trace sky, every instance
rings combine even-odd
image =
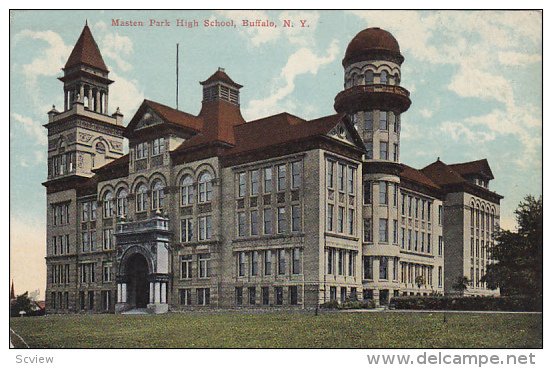
[[[542,17],[540,12],[515,11],[134,11],[15,11],[10,13],[10,271],[17,293],[38,290],[43,299],[45,290],[46,199],[44,183],[47,173],[47,150],[46,113],[55,105],[60,111],[63,106],[62,84],[57,78],[87,20],[110,72],[110,114],[119,106],[127,124],[144,98],[175,107],[175,67],[176,43],[180,44],[180,109],[197,115],[201,106],[201,87],[198,82],[206,79],[221,66],[233,80],[243,85],[240,96],[242,112],[247,121],[284,111],[308,119],[332,114],[334,97],[343,87],[342,61],[348,42],[363,28],[379,27],[390,31],[398,41],[405,60],[402,66],[401,85],[411,92],[412,106],[401,118],[401,162],[419,169],[439,158],[447,164],[487,158],[495,177],[489,188],[505,197],[501,203],[501,227],[515,230],[514,210],[526,194],[542,195]],[[277,27],[243,27],[242,20],[274,21]],[[112,26],[113,19],[143,21],[144,27]],[[203,21],[234,21],[235,27],[204,27]],[[199,22],[199,27],[189,28],[177,26],[177,19]],[[149,26],[150,19],[170,21],[170,26]],[[293,28],[281,27],[285,19],[292,20]],[[300,26],[300,20],[306,20],[305,27]]]

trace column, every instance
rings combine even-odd
[[[101,112],[100,109],[100,91],[98,90],[96,90],[95,105],[95,111],[97,112]]]
[[[104,113],[107,114],[108,114],[108,94],[106,91],[104,94]]]
[[[160,299],[160,284],[159,282],[155,282],[154,293],[154,303],[159,303]]]
[[[79,102],[84,102],[84,85],[82,84],[80,85],[79,98]]]
[[[149,299],[149,303],[152,304],[154,303],[154,283],[152,282],[150,282],[150,286]]]
[[[64,111],[67,111],[68,109],[68,94],[67,90],[64,90]]]
[[[126,303],[127,301],[127,287],[126,283],[122,283],[122,303]]]
[[[161,282],[161,303],[166,303],[166,288],[167,284],[163,282],[162,284]]]
[[[88,87],[88,106],[89,110],[93,110],[93,103],[92,88]]]
[[[122,301],[122,287],[120,283],[118,283],[117,286],[117,303],[121,303]]]

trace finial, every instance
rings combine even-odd
[[[440,161],[440,157],[439,158],[438,156],[437,161]]]
[[[52,105],[52,110],[55,110],[55,104]]]
[[[85,22],[85,26],[88,26],[88,23],[86,18]]]

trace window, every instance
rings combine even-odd
[[[152,146],[152,156],[155,156],[161,154],[165,151],[165,145],[164,138],[162,137],[154,140],[153,139]]]
[[[364,242],[371,242],[373,241],[372,230],[372,220],[371,218],[369,219],[364,219]]]
[[[380,266],[379,279],[383,280],[387,280],[388,278],[388,257],[380,257]]]
[[[398,244],[398,220],[393,220],[393,244]]]
[[[327,187],[330,188],[334,188],[334,170],[335,162],[333,161],[328,160],[327,163]]]
[[[443,207],[444,206],[440,205],[438,207],[438,224],[441,225],[442,225],[443,217]],[[484,225],[484,222],[483,223]]]
[[[408,196],[408,216],[411,217],[412,217],[413,202],[413,198],[412,196]]]
[[[147,148],[147,143],[143,142],[145,143],[139,143],[136,148],[136,158],[137,160],[142,159],[147,157],[147,152],[148,146]]]
[[[366,204],[371,204],[372,202],[372,182],[370,181],[364,181],[363,186],[363,202],[366,206]]]
[[[256,288],[254,287],[250,287],[248,288],[249,300],[249,304],[251,305],[255,305],[256,303]]]
[[[103,249],[106,250],[113,249],[113,229],[104,229],[103,232]]]
[[[250,253],[250,272],[251,276],[257,276],[258,274],[258,252],[256,251],[254,251]]]
[[[334,272],[335,253],[335,249],[331,248],[328,248],[327,253],[327,273],[329,274],[333,274]]]
[[[245,196],[246,190],[246,173],[244,172],[238,174],[238,197],[241,198]]]
[[[400,115],[396,115],[395,117],[393,130],[394,130],[395,133],[398,133],[400,129]]]
[[[259,214],[257,210],[252,210],[250,214],[250,233],[253,237],[254,236],[259,234],[259,229],[258,231],[259,225],[258,227],[259,218]]]
[[[414,204],[415,202],[415,208],[414,217],[417,218],[418,218],[419,208],[419,200],[420,199],[416,198]]]
[[[245,276],[246,264],[246,253],[244,252],[239,252],[238,255],[238,276]]]
[[[417,251],[418,251],[418,238],[419,232],[416,230],[414,233],[414,250]]]
[[[442,268],[440,265],[438,268],[438,286],[441,287],[442,287]],[[473,273],[473,268],[472,271]]]
[[[349,251],[348,254],[349,254],[348,261],[348,276],[354,276],[355,274],[356,256],[356,252],[352,251]]]
[[[339,164],[338,167],[338,190],[341,191],[345,191],[345,165],[343,164]]]
[[[388,220],[383,218],[380,218],[379,221],[379,242],[383,242],[384,243],[388,242]]]
[[[261,287],[262,300],[262,304],[265,305],[269,305],[269,287]]]
[[[198,288],[197,291],[197,304],[200,305],[209,305],[210,303],[210,289],[208,288]]]
[[[147,205],[147,188],[145,184],[140,184],[140,185],[137,190],[136,201],[136,211],[138,212],[142,212],[146,211]]]
[[[354,222],[354,209],[349,209],[348,212],[348,234],[350,235],[354,235],[354,227],[355,229]]]
[[[117,196],[117,216],[120,217],[124,217],[127,215],[128,211],[128,200],[127,198],[128,194],[127,190],[123,188],[118,191]]]
[[[191,218],[181,219],[181,242],[191,242],[193,239],[193,235],[194,231],[193,226],[193,219]]]
[[[250,183],[251,195],[254,196],[258,195],[259,191],[259,170],[254,170],[250,172]]]
[[[91,208],[90,213],[90,219],[91,221],[95,221],[96,220],[97,208],[97,201],[92,201],[90,207]]]
[[[267,208],[263,210],[263,219],[264,223],[263,226],[263,230],[264,234],[272,234],[273,230],[273,224],[272,226],[273,218],[273,213],[271,208]]]
[[[211,276],[210,263],[210,254],[199,254],[198,258],[199,260],[199,278],[207,278]]]
[[[295,274],[300,274],[301,272],[301,249],[299,248],[294,248],[292,252],[292,273]]]
[[[200,174],[198,183],[199,191],[199,201],[200,203],[207,202],[211,201],[212,197],[212,177],[210,173],[206,171],[205,171]]]
[[[104,208],[103,214],[104,218],[109,218],[113,216],[113,195],[111,191],[107,191],[104,196],[103,201],[103,210]]]
[[[287,165],[283,164],[277,166],[277,171],[278,175],[277,182],[277,190],[280,191],[285,191],[286,187],[286,166]]]
[[[327,207],[327,231],[333,231],[333,213],[334,207],[332,204],[328,204]]]
[[[408,231],[408,250],[411,250],[412,248],[412,231],[410,228]]]
[[[367,70],[365,74],[365,83],[366,85],[370,84],[374,84],[374,74],[372,70]]]
[[[236,287],[235,290],[236,301],[236,305],[243,305],[243,287]]]
[[[194,195],[193,178],[189,175],[185,175],[181,180],[180,186],[181,198],[181,205],[184,206],[190,205],[193,203]]]
[[[84,232],[80,235],[82,235],[82,248],[81,246],[82,252],[87,252],[89,249],[90,244],[89,239],[89,234],[88,232]]]
[[[180,304],[183,305],[191,305],[192,303],[191,293],[191,289],[180,289]]]
[[[385,70],[380,73],[380,84],[388,84],[388,76],[386,71]]]
[[[440,236],[438,238],[438,255],[441,256],[443,255],[443,238],[444,237]]]
[[[387,189],[388,183],[383,181],[380,181],[379,184],[379,204],[382,205],[387,205],[388,203],[388,198]]]
[[[84,202],[86,203],[82,203],[82,207],[81,216],[82,221],[85,222],[89,221],[90,202]]]
[[[272,192],[272,167],[267,167],[269,168],[264,168],[263,173],[264,171],[264,193],[268,193]]]
[[[283,303],[283,287],[275,287],[275,299],[276,305],[282,305]]]
[[[113,269],[112,264],[111,262],[104,262],[103,265],[103,272],[102,274],[104,283],[113,281],[112,280],[112,273]]]
[[[399,258],[395,257],[393,259],[393,280],[398,280],[398,259]]]
[[[180,257],[181,265],[181,276],[180,274],[181,279],[191,279],[192,277],[192,255],[184,255]]]
[[[347,177],[348,183],[348,193],[350,194],[354,194],[355,192],[355,168],[352,167],[348,167],[348,173]]]
[[[393,161],[398,162],[398,144],[394,143],[393,146]]]
[[[298,205],[292,205],[292,231],[295,232],[301,231],[302,228],[301,223],[301,207]]]
[[[203,216],[198,218],[199,224],[199,240],[206,240],[211,239],[212,233],[212,217],[210,216]]]
[[[240,212],[237,214],[238,232],[238,236],[245,236],[245,225],[246,227],[245,220],[245,214],[244,212]]]
[[[297,305],[298,303],[298,287],[296,286],[290,286],[288,290],[289,292],[290,300],[290,304],[293,305]]]
[[[427,220],[429,223],[431,220],[431,202],[428,201]]]
[[[371,111],[365,111],[364,114],[364,129],[370,131],[374,130],[373,129],[373,112]]]
[[[344,273],[344,263],[345,251],[343,250],[338,250],[337,253],[338,258],[337,259],[337,269],[338,275],[343,275]]]
[[[425,232],[422,231],[421,234],[421,244],[420,251],[423,252],[424,252],[425,246],[424,248],[425,242]]]
[[[428,253],[431,253],[431,234],[428,234],[427,250]]]
[[[380,159],[383,160],[388,160],[388,142],[382,141],[380,143]]]
[[[344,231],[344,224],[345,208],[340,206],[338,209],[338,213],[337,230],[339,233],[343,233]]]
[[[264,253],[264,274],[267,275],[271,275],[272,273],[272,251],[270,250],[266,250]]]
[[[406,215],[406,196],[407,195],[403,194],[400,196],[402,197],[401,206],[401,213],[403,216]]]
[[[379,129],[382,130],[388,130],[388,126],[387,113],[386,111],[379,111]]]
[[[401,248],[405,249],[405,228],[403,227],[401,227]]]
[[[337,299],[337,290],[335,286],[331,286],[330,289],[330,301],[336,301]]]
[[[283,233],[287,231],[287,224],[285,207],[278,207],[277,212],[278,215],[277,220],[277,232],[279,233]]]
[[[278,252],[278,273],[279,275],[283,275],[286,274],[286,253],[285,249],[280,249]]]
[[[159,180],[154,181],[154,182],[152,186],[152,210],[158,210],[163,208],[164,204],[164,187],[163,183]]]
[[[292,173],[292,189],[299,188],[301,185],[302,177],[301,179],[302,171],[302,162],[298,161],[297,162],[293,162],[291,165]]]
[[[371,142],[366,142],[365,145],[366,154],[365,154],[367,159],[373,159],[373,143]]]

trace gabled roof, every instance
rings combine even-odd
[[[225,73],[224,69],[220,68],[218,70],[207,79],[204,81],[200,82],[201,85],[205,85],[220,81],[233,86],[239,89],[243,87],[243,86],[235,82]]]
[[[129,165],[129,153],[122,156],[96,169],[92,170],[96,175],[100,181],[106,180],[118,177],[128,176]]]
[[[421,171],[429,178],[435,183],[440,186],[446,185],[457,184],[462,183],[466,181],[461,175],[448,165],[444,163],[438,159],[438,160],[431,164],[423,168]]]
[[[440,189],[439,185],[434,182],[420,170],[416,169],[404,164],[401,164],[402,171],[400,175],[401,180],[408,180],[424,185],[433,189]]]
[[[469,162],[453,164],[448,165],[456,172],[464,177],[469,176],[477,175],[482,176],[488,179],[494,179],[494,176],[488,163],[487,159],[478,160]]]
[[[71,53],[68,60],[65,65],[64,70],[76,66],[83,65],[83,64],[100,70],[105,72],[109,72],[96,42],[93,37],[89,27],[85,25],[80,36]]]

